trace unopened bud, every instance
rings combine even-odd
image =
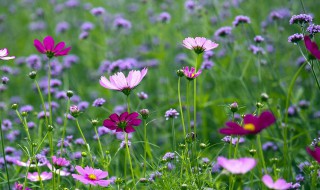
[[[238,111],[238,106],[237,102],[233,102],[235,103],[230,104],[230,107],[229,105],[231,112],[233,112],[234,113]]]
[[[262,102],[267,102],[269,98],[268,94],[264,93],[262,93],[260,97]]]
[[[35,71],[31,71],[29,74],[30,79],[35,79],[37,74],[37,72]]]
[[[147,109],[142,109],[141,108],[140,113],[143,119],[147,119],[149,115],[149,110]]]
[[[87,153],[85,152],[81,152],[81,156],[83,157],[87,157]]]
[[[54,130],[52,129],[54,129],[52,125],[48,125],[47,130],[50,132]]]
[[[256,105],[257,108],[262,108],[263,106],[263,104],[259,102],[257,102]]]
[[[12,104],[11,108],[14,110],[16,110],[18,107],[18,105],[16,104]]]
[[[184,73],[182,69],[178,69],[180,70],[176,70],[178,71],[176,72],[178,77],[183,77],[184,75]]]
[[[69,90],[68,90],[66,94],[67,94],[67,97],[71,98],[73,95],[73,91]]]

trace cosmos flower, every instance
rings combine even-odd
[[[268,188],[278,190],[285,190],[291,188],[292,184],[293,183],[288,183],[283,179],[281,178],[277,180],[274,183],[273,180],[270,175],[264,175],[262,179],[263,182]]]
[[[23,184],[21,184],[17,182],[15,182],[14,187],[15,190],[25,190],[23,189],[28,190],[33,190],[30,188],[26,187],[24,188]]]
[[[195,53],[200,54],[204,52],[204,51],[208,51],[217,47],[219,45],[214,42],[203,37],[198,37],[194,38],[188,37],[183,40],[183,46],[187,48],[187,49],[194,50]]]
[[[139,126],[141,122],[141,120],[136,118],[140,115],[136,112],[134,112],[130,114],[128,112],[124,112],[119,116],[118,114],[114,113],[109,116],[109,119],[105,119],[103,123],[103,127],[104,126],[111,130],[116,130],[116,132],[120,132],[124,131],[127,133],[131,133],[135,131],[136,130],[132,127],[135,126]]]
[[[315,147],[313,150],[309,147],[306,148],[306,149],[309,155],[311,155],[320,165],[320,147]]]
[[[55,157],[57,156],[52,156],[52,160],[53,164],[55,167],[59,167],[68,166],[70,163],[70,161],[66,160],[67,159],[61,157],[59,158]]]
[[[55,45],[54,39],[50,36],[48,36],[44,38],[43,43],[42,43],[37,39],[34,40],[34,45],[39,52],[43,54],[46,54],[49,59],[55,56],[63,56],[68,54],[71,49],[71,47],[64,48],[65,46],[65,42],[59,42],[59,43]]]
[[[8,52],[7,48],[2,48],[4,49],[0,49],[0,59],[3,60],[8,60],[16,58],[14,57],[16,56],[6,56],[9,55],[9,50]]]
[[[304,36],[304,40],[306,48],[314,57],[320,60],[320,51],[316,43],[311,41],[310,37],[308,36]]]
[[[33,172],[35,173],[28,173],[27,178],[28,179],[31,181],[40,181],[41,178],[41,181],[48,180],[52,178],[52,173],[50,172],[42,172],[39,176],[38,172]]]
[[[255,159],[251,158],[246,158],[232,159],[228,159],[224,157],[219,156],[217,159],[217,163],[225,169],[232,173],[233,174],[244,174],[246,173],[255,167],[257,162],[256,161]]]
[[[141,71],[133,70],[129,72],[128,76],[126,78],[125,75],[121,72],[119,72],[109,77],[109,81],[106,77],[102,76],[101,77],[99,83],[100,81],[100,85],[108,89],[120,91],[122,91],[124,94],[129,95],[132,89],[134,89],[141,81],[145,76],[147,73],[148,69],[146,68],[145,68]]]
[[[52,171],[53,171],[57,174],[61,176],[69,176],[70,174],[70,172],[62,170],[63,169],[59,169],[54,167],[49,163],[47,163],[47,167]]]
[[[196,73],[196,69],[193,67],[192,66],[189,71],[189,67],[187,65],[185,68],[184,66],[183,72],[186,77],[188,80],[192,80],[198,77],[202,72],[202,71],[200,68]]]
[[[234,122],[227,122],[226,125],[228,127],[220,129],[219,131],[221,134],[230,135],[243,135],[256,134],[260,132],[264,129],[268,127],[273,124],[276,120],[273,114],[269,111],[264,111],[259,117],[249,114],[244,117],[244,125],[242,128],[238,123]]]
[[[95,169],[87,166],[84,168],[83,168],[80,166],[76,166],[75,168],[80,175],[76,174],[72,174],[72,177],[77,180],[78,180],[84,184],[87,184],[95,186],[98,185],[104,187],[108,186],[111,182],[111,180],[101,180],[104,178],[108,176],[108,172],[103,171],[99,169]]]

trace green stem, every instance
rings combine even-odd
[[[91,153],[89,146],[89,144],[88,144],[84,135],[82,131],[77,118],[74,120],[76,120],[76,124],[79,131],[81,135],[83,140],[84,140],[86,148],[90,157],[92,167],[94,167],[94,166]]]
[[[267,168],[266,167],[263,153],[262,148],[261,139],[260,134],[257,134],[257,145],[259,150],[259,154],[260,160],[262,164],[264,171],[265,174],[268,174]]]
[[[189,92],[190,88],[189,90],[190,82],[189,80],[187,83],[187,91],[186,95],[187,99],[186,97],[187,101],[187,110],[188,120],[189,128],[189,132],[190,134],[192,130],[191,127],[191,122],[190,109],[189,96]]]
[[[7,166],[6,156],[4,147],[4,143],[3,132],[1,125],[2,127],[2,120],[0,117],[0,126],[1,136],[2,150],[4,161],[6,173],[7,178],[7,182],[9,189],[10,190],[11,190],[10,184],[10,180]]]
[[[45,105],[44,99],[38,83],[36,79],[35,82],[39,95],[41,100],[42,106],[44,113],[45,117],[46,127],[48,127],[49,123],[48,124],[48,119],[46,114],[47,112]],[[41,133],[39,134],[38,134],[40,138],[42,137],[42,133]],[[41,126],[38,126],[42,128],[42,124]],[[42,132],[42,130],[38,130],[41,132]]]
[[[104,155],[101,143],[98,132],[97,133],[97,129],[95,125],[94,127],[95,133],[97,137],[99,148],[101,153],[101,157],[104,161]]]
[[[52,124],[52,112],[51,97],[51,63],[49,58],[48,65],[49,65],[48,70],[49,68],[48,73],[48,97],[49,113],[49,122],[51,126]]]
[[[184,139],[186,136],[186,128],[184,120],[184,116],[182,107],[181,96],[181,89],[180,91],[181,87],[180,89],[181,83],[181,77],[179,77],[178,80],[178,96],[180,109],[181,121],[183,127]]]
[[[174,118],[170,119],[172,120],[172,149],[175,153],[176,149],[176,144],[175,133],[174,122]]]
[[[128,133],[125,133],[125,139],[127,154],[129,161],[130,167],[132,178],[133,183],[134,185],[134,189],[136,185],[134,176],[134,172],[133,170],[131,158],[128,144]]]
[[[146,173],[147,157],[147,146],[148,142],[147,135],[146,125],[146,121],[147,120],[143,119],[144,131],[144,143],[145,141],[144,146],[145,146],[144,149],[144,170],[143,174],[144,172],[144,177],[146,177]]]
[[[283,139],[284,145],[283,147],[284,163],[286,163],[285,167],[284,168],[284,178],[287,179],[291,174],[291,165],[290,156],[288,150],[287,130],[288,116],[288,111],[290,100],[290,99],[293,89],[295,82],[297,79],[302,70],[304,69],[307,63],[306,61],[304,64],[300,66],[300,67],[295,74],[292,79],[289,86],[288,93],[286,101],[285,112],[284,120],[283,135]]]
[[[62,157],[63,152],[62,150],[63,148],[65,135],[66,133],[67,117],[69,112],[70,102],[70,98],[68,98],[67,104],[66,111],[63,124],[63,128],[61,140],[60,154]]]

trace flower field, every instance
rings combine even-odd
[[[0,189],[7,190],[80,190],[84,189],[95,190],[104,189],[145,190],[243,190],[271,189],[280,190],[292,189],[313,190],[320,189],[320,48],[320,16],[319,11],[320,1],[302,0],[290,1],[264,0],[124,0],[113,1],[93,0],[0,0],[0,78],[0,123],[1,127],[0,160]]]

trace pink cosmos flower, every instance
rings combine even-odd
[[[78,180],[84,184],[89,184],[94,186],[98,185],[104,187],[108,186],[111,182],[111,180],[101,180],[104,178],[108,176],[108,172],[103,171],[99,169],[96,169],[89,167],[88,166],[83,169],[81,166],[76,166],[75,168],[80,175],[76,174],[72,174],[73,178],[77,180]]]
[[[34,45],[39,52],[43,54],[46,54],[49,59],[55,56],[63,56],[68,54],[71,49],[71,47],[64,48],[65,46],[65,42],[59,42],[59,43],[55,45],[54,39],[50,36],[48,36],[44,38],[43,43],[42,43],[37,39],[34,40]]]
[[[270,175],[264,175],[262,179],[263,182],[268,188],[278,190],[286,190],[290,188],[291,188],[292,184],[293,183],[288,183],[283,179],[281,178],[274,182],[273,181],[273,180]]]
[[[195,73],[195,68],[193,67],[191,67],[190,71],[188,66],[187,66],[183,68],[183,72],[186,77],[188,80],[192,80],[198,77],[202,72],[202,70],[200,69],[196,72]]]
[[[23,188],[23,184],[21,184],[17,182],[15,182],[14,187],[15,190],[25,190],[23,189],[28,190],[32,190],[32,189],[27,187]]]
[[[256,134],[273,124],[276,120],[273,114],[269,111],[264,111],[259,117],[249,114],[244,117],[244,125],[242,128],[238,123],[234,122],[227,122],[226,125],[228,127],[220,129],[219,131],[221,134],[230,135],[243,135]]]
[[[7,48],[2,48],[4,49],[0,49],[0,59],[3,60],[8,60],[16,58],[14,57],[16,56],[6,56],[9,54],[9,50],[8,52]]]
[[[310,149],[310,147],[307,147],[306,149],[309,155],[311,155],[320,165],[320,147],[315,147],[314,150]]]
[[[218,47],[218,44],[207,39],[203,37],[198,37],[194,38],[188,37],[183,40],[183,46],[187,48],[188,49],[193,50],[196,52],[194,53],[200,54],[204,52],[204,51],[208,51],[217,47]]]
[[[148,70],[147,68],[143,68],[141,72],[139,71],[134,70],[130,71],[127,77],[121,72],[119,72],[109,77],[109,81],[106,77],[102,76],[101,77],[99,83],[100,81],[100,85],[108,89],[120,91],[122,91],[124,94],[129,95],[132,89],[136,87],[146,75]]]
[[[39,176],[38,172],[33,172],[35,173],[28,173],[27,178],[28,179],[31,181],[40,181],[40,179],[41,178],[42,181],[48,180],[52,178],[52,173],[50,172],[42,172],[40,175],[40,178]]]
[[[70,172],[62,170],[63,169],[58,169],[54,167],[49,163],[47,163],[48,168],[52,171],[53,171],[57,174],[61,176],[69,176],[70,174]]]
[[[53,164],[56,168],[59,168],[64,166],[68,166],[70,163],[70,161],[69,161],[64,158],[57,158],[56,156],[52,156],[52,160]]]
[[[256,160],[252,158],[245,158],[247,157],[236,159],[229,159],[220,156],[220,157],[217,158],[217,163],[225,169],[232,173],[233,174],[245,174],[256,166]]]
[[[320,60],[320,51],[316,43],[311,41],[310,37],[308,36],[304,36],[304,42],[307,49],[313,56]]]
[[[141,122],[141,119],[137,119],[137,117],[140,115],[136,112],[134,112],[130,114],[128,112],[124,112],[119,116],[115,113],[111,114],[109,117],[109,119],[104,120],[103,125],[104,126],[111,130],[116,130],[116,132],[121,132],[125,131],[127,133],[131,133],[135,131],[136,130],[132,127],[135,126],[139,126]]]

